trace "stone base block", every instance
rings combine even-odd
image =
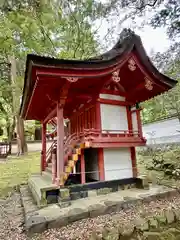
[[[59,190],[59,197],[61,201],[66,201],[70,200],[70,192],[68,188],[63,188]]]

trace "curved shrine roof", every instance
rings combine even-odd
[[[152,63],[146,53],[142,43],[140,37],[130,30],[125,28],[120,35],[119,41],[117,43],[111,50],[97,57],[84,60],[70,60],[58,59],[30,54],[27,57],[23,94],[20,112],[21,116],[25,119],[29,119],[44,120],[49,113],[55,108],[58,100],[66,95],[67,99],[64,108],[65,117],[71,116],[74,110],[77,110],[80,105],[92,100],[102,91],[104,87],[113,82],[116,86],[119,92],[119,95],[124,95],[129,105],[131,105],[147,100],[164,92],[167,91],[176,85],[177,81],[170,78],[160,73]]]

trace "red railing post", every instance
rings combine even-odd
[[[81,156],[81,160],[80,158],[81,166],[81,184],[84,184],[86,180],[85,179],[85,163],[84,156],[84,152],[82,149]]]
[[[41,160],[41,172],[44,171],[45,171],[46,165],[46,125],[44,122],[42,125],[42,145]]]
[[[56,149],[53,149],[52,156],[52,183],[54,184],[56,180],[56,169],[57,171],[56,164]]]

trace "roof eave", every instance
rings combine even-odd
[[[26,106],[28,98],[29,88],[31,80],[31,79],[30,75],[31,77],[32,67],[33,64],[32,61],[28,58],[27,57],[26,66],[24,81],[23,93],[22,97],[23,95],[21,102],[19,114],[20,114],[20,117],[24,119],[26,114],[25,106]]]

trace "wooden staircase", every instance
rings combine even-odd
[[[79,158],[82,153],[82,148],[83,150],[84,146],[83,144],[77,144],[72,147],[71,153],[66,155],[65,160],[64,174],[61,176],[60,177],[60,184],[61,186],[64,185],[67,180],[69,176],[73,171],[73,169],[75,166]]]
[[[78,134],[72,134],[71,136],[67,137],[67,138],[64,142],[64,172],[60,177],[60,181],[59,185],[62,186],[64,186],[70,174],[73,173],[73,169],[75,166],[82,153],[83,155],[82,149],[89,147],[87,146],[89,145],[84,142],[82,143],[77,135]],[[47,163],[45,171],[44,170],[43,175],[47,180],[51,180],[53,184],[54,182],[55,184],[56,174],[56,169],[53,169],[53,162],[52,164],[53,152],[55,155],[55,164],[56,166],[57,156],[56,152],[57,150],[57,140],[54,140],[52,144],[48,150],[46,154],[46,159]],[[55,174],[52,173],[55,171]]]

